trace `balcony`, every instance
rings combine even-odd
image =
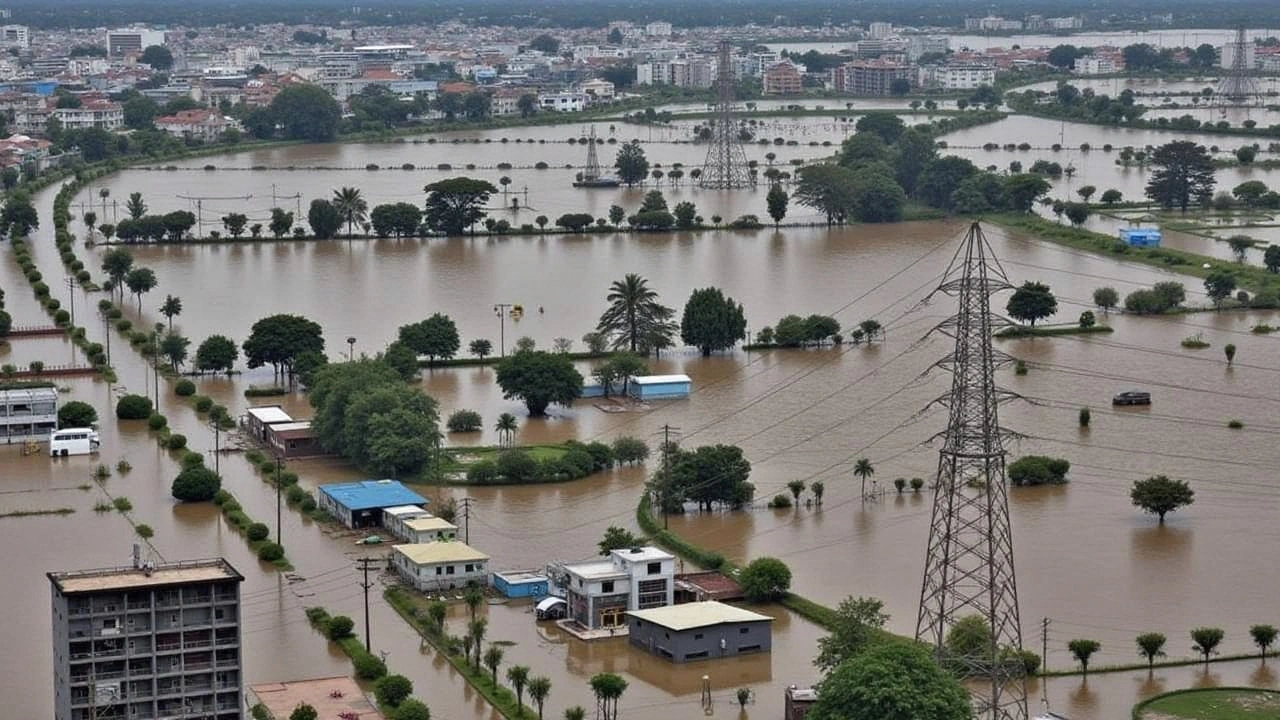
[[[208,640],[187,640],[182,642],[182,647],[186,649],[205,648],[212,647],[213,642]]]
[[[149,610],[152,604],[148,601],[136,601],[134,602],[129,602],[126,606],[128,610]]]

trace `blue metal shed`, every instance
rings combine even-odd
[[[492,585],[507,598],[538,598],[546,596],[549,590],[548,579],[545,574],[535,571],[507,571],[492,573]]]
[[[687,375],[679,374],[671,375],[656,375],[635,377],[631,379],[628,391],[631,396],[639,400],[677,399],[686,397],[690,394],[691,380]]]
[[[323,485],[318,487],[317,505],[351,528],[379,526],[383,508],[410,505],[424,507],[428,501],[396,480],[382,479]]]
[[[1129,228],[1120,228],[1119,233],[1120,239],[1130,246],[1137,247],[1159,247],[1163,235],[1158,227],[1131,227]]]

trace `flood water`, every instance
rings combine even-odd
[[[154,268],[160,283],[128,316],[152,324],[165,293],[184,299],[173,327],[196,343],[215,332],[243,341],[255,319],[277,312],[300,312],[322,323],[330,356],[377,351],[395,337],[397,327],[439,311],[454,317],[463,339],[530,336],[543,348],[559,336],[577,340],[595,326],[610,281],[638,272],[677,310],[695,287],[717,286],[744,303],[752,332],[787,314],[832,313],[846,326],[874,317],[888,328],[884,343],[807,351],[739,352],[707,359],[677,351],[650,363],[655,372],[686,372],[694,379],[692,397],[638,413],[608,414],[583,401],[536,422],[498,392],[490,367],[426,371],[421,384],[446,413],[469,407],[491,420],[505,410],[521,417],[520,442],[633,435],[653,442],[664,423],[676,426],[686,447],[721,442],[744,447],[761,503],[796,479],[827,484],[824,506],[672,517],[673,530],[736,560],[773,554],[792,566],[796,591],[830,605],[851,594],[883,598],[895,632],[913,633],[931,495],[892,492],[894,477],[930,477],[946,415],[928,403],[948,389],[949,377],[929,367],[950,348],[929,330],[953,311],[946,297],[920,302],[938,282],[966,226],[959,221],[894,225],[676,234],[176,245],[133,248],[137,263]],[[999,380],[1024,398],[1003,406],[1003,422],[1023,435],[1009,452],[1059,455],[1073,462],[1069,485],[1010,492],[1025,646],[1039,651],[1041,619],[1050,618],[1048,666],[1067,667],[1066,641],[1086,636],[1103,642],[1094,665],[1134,662],[1133,635],[1150,630],[1168,634],[1171,657],[1188,655],[1190,628],[1218,624],[1227,630],[1224,652],[1249,651],[1248,625],[1275,621],[1270,550],[1280,537],[1272,518],[1280,491],[1273,451],[1280,365],[1274,338],[1248,332],[1256,322],[1278,323],[1277,313],[1197,313],[1158,319],[1111,315],[1112,335],[1000,342],[1000,348],[1030,364],[1025,377],[1002,369]],[[146,367],[116,334],[111,348],[120,383],[72,380],[64,397],[92,401],[102,414],[103,464],[126,458],[134,468],[104,482],[107,493],[130,497],[133,519],[155,528],[154,553],[170,560],[223,554],[245,574],[246,676],[253,682],[348,672],[349,666],[306,622],[301,609],[317,604],[360,618],[353,538],[329,533],[285,509],[283,535],[295,576],[261,566],[212,508],[175,506],[167,492],[178,465],[142,426],[110,417],[113,396],[145,390]],[[105,495],[88,479],[95,460],[55,461],[3,448],[1,510],[74,507],[74,515],[0,518],[7,586],[0,594],[11,614],[0,639],[32,654],[3,664],[0,693],[21,717],[50,715],[46,571],[124,563],[136,537],[124,517],[92,510]],[[736,687],[754,688],[753,718],[778,717],[784,685],[811,682],[818,628],[777,608],[773,654],[732,662],[671,667],[615,641],[586,645],[534,624],[526,606],[489,606],[491,640],[512,641],[504,663],[527,663],[553,680],[548,717],[570,704],[592,705],[586,679],[604,669],[623,671],[632,683],[621,704],[621,717],[698,717],[698,677],[711,675],[718,714],[738,713],[729,703]],[[589,557],[607,525],[634,527],[635,504],[646,473],[637,467],[558,486],[445,489],[475,499],[470,541],[504,570]],[[309,199],[350,183],[362,187],[371,203],[420,199],[426,171],[137,171],[104,180],[115,200],[140,190],[158,210],[183,206],[175,196],[255,196],[245,202],[210,200],[205,213],[267,209],[271,189]],[[1109,284],[1124,293],[1176,275],[1065,249],[989,227],[986,234],[1013,284],[1034,278],[1058,294],[1060,323],[1090,308],[1092,289]],[[1120,718],[1139,696],[1198,683],[1273,685],[1251,661],[1160,672],[1050,680],[1047,691],[1054,708],[1074,718]],[[185,165],[341,166],[458,163],[480,149],[519,165],[582,149],[568,145],[404,145],[294,147]],[[492,717],[483,702],[375,595],[371,600],[374,644],[445,720]],[[570,170],[539,171],[537,213],[638,205],[642,189],[584,193],[566,188]],[[1197,503],[1170,516],[1164,528],[1129,505],[1130,482],[1155,473],[1190,480]],[[252,517],[274,527],[275,495],[234,452],[219,459],[225,482]],[[763,191],[711,193],[686,186],[663,191],[725,216],[764,210]],[[9,253],[3,253],[0,278],[17,325],[45,320]],[[213,433],[161,383],[162,409],[195,450],[212,451]],[[261,368],[230,379],[198,378],[199,389],[239,414],[247,386],[271,382]],[[61,338],[10,342],[4,362],[67,361],[74,352]],[[292,463],[306,487],[362,476],[336,460]],[[849,468],[861,456],[872,460],[883,499],[863,503]],[[1138,386],[1156,397],[1151,409],[1112,411],[1110,395]],[[47,225],[31,244],[45,276],[58,277],[58,260]],[[994,132],[1043,145],[1056,141],[1058,127],[1011,125]],[[1083,127],[1078,142],[1113,142],[1117,130]],[[677,162],[692,146],[653,144],[665,162]],[[493,316],[497,302],[525,305],[520,321]],[[1073,180],[1108,187],[1101,164]],[[1200,333],[1212,348],[1184,351],[1179,340]],[[1214,241],[1185,235],[1172,240],[1201,252]],[[99,296],[76,291],[77,312],[93,310]],[[297,416],[308,415],[305,396],[281,400]],[[36,196],[42,219],[49,217],[52,188]],[[1187,280],[1189,304],[1204,304],[1203,288]],[[1081,405],[1094,411],[1088,431],[1075,423]],[[1222,359],[1225,342],[1239,348],[1233,368]],[[1125,145],[1164,141],[1152,132]],[[95,271],[100,248],[82,253]],[[965,132],[992,137],[991,126]]]

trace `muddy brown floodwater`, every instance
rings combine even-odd
[[[883,598],[894,632],[913,633],[931,495],[893,492],[894,477],[930,477],[945,416],[928,403],[948,389],[948,377],[929,367],[950,348],[927,331],[953,311],[946,297],[920,303],[938,282],[965,224],[932,222],[877,226],[672,234],[135,247],[137,263],[154,268],[160,283],[128,317],[151,324],[166,293],[184,299],[174,329],[197,342],[215,332],[243,341],[255,319],[276,312],[300,312],[320,322],[335,360],[356,336],[355,353],[375,353],[395,337],[396,327],[440,311],[456,319],[463,339],[531,336],[544,348],[559,336],[577,340],[595,325],[608,284],[629,271],[644,275],[667,303],[679,307],[695,287],[717,286],[744,303],[752,332],[787,314],[829,313],[848,327],[874,317],[888,328],[883,343],[807,351],[741,352],[711,358],[675,351],[650,364],[658,372],[688,372],[694,394],[638,413],[608,414],[583,401],[539,421],[524,421],[522,407],[502,398],[489,367],[425,371],[421,383],[446,413],[469,407],[491,420],[505,410],[521,416],[520,442],[636,436],[654,442],[662,425],[676,425],[686,446],[723,442],[744,446],[762,503],[794,479],[827,484],[824,506],[672,517],[672,529],[737,561],[772,554],[792,566],[798,592],[832,606],[850,594]],[[1274,456],[1280,363],[1275,338],[1248,332],[1258,322],[1280,323],[1274,312],[1192,314],[1158,319],[1111,315],[1114,334],[997,342],[1031,367],[1024,377],[1002,369],[999,380],[1022,397],[1003,406],[1003,422],[1022,435],[1009,452],[1059,455],[1073,462],[1069,485],[1010,492],[1025,645],[1039,651],[1041,620],[1049,618],[1048,666],[1068,668],[1067,640],[1082,636],[1103,642],[1094,665],[1137,661],[1134,634],[1164,631],[1172,657],[1189,656],[1191,627],[1217,624],[1227,631],[1223,652],[1249,651],[1248,625],[1273,621],[1280,580],[1271,572],[1280,466]],[[142,360],[115,334],[111,343],[119,384],[71,380],[66,397],[91,401],[102,413],[103,455],[57,462],[0,448],[0,510],[74,507],[74,515],[0,518],[6,618],[0,644],[30,650],[0,660],[0,694],[20,717],[50,716],[47,571],[123,563],[136,536],[124,516],[92,511],[104,494],[88,478],[94,464],[127,459],[134,469],[106,480],[104,491],[131,499],[133,520],[155,528],[154,553],[169,559],[224,555],[245,574],[246,673],[251,682],[349,672],[349,664],[304,621],[303,608],[313,604],[360,618],[353,538],[330,532],[285,510],[282,531],[294,574],[261,566],[212,508],[176,506],[167,495],[177,465],[144,428],[111,417],[114,397],[147,388]],[[532,621],[527,605],[492,605],[489,638],[512,642],[504,663],[525,663],[553,680],[548,716],[591,701],[586,680],[601,669],[623,672],[632,683],[620,706],[622,718],[697,718],[699,677],[711,676],[717,714],[735,713],[733,690],[746,685],[757,693],[749,717],[777,718],[784,685],[811,682],[818,627],[777,608],[773,654],[724,663],[671,666],[614,641],[584,646]],[[646,470],[629,468],[569,484],[442,490],[475,499],[470,538],[502,570],[589,557],[607,525],[631,526]],[[103,181],[117,200],[138,188],[160,209],[177,208],[176,193],[221,196],[250,181],[258,203],[273,183],[307,198],[370,178],[370,202],[417,198],[425,173],[129,171]],[[988,236],[1012,283],[1040,279],[1057,292],[1061,323],[1090,308],[1093,288],[1109,284],[1124,293],[1177,275],[1065,249],[988,226]],[[1052,707],[1074,718],[1119,718],[1139,696],[1196,684],[1276,684],[1251,661],[1196,668],[1048,680]],[[372,642],[445,720],[495,717],[485,704],[375,595],[372,601]],[[344,163],[457,161],[470,145],[287,148],[236,162],[303,165],[337,153]],[[1170,516],[1164,528],[1129,505],[1131,481],[1159,473],[1191,481],[1197,503]],[[251,516],[275,527],[275,497],[239,453],[219,459],[225,481]],[[663,190],[726,216],[763,210],[763,192],[711,193],[686,187]],[[0,254],[0,281],[18,325],[44,320],[10,253]],[[211,452],[214,434],[161,382],[161,408],[196,451]],[[246,387],[271,381],[261,368],[230,378],[197,378],[200,391],[242,413]],[[61,339],[12,341],[0,360],[66,362],[75,351]],[[362,477],[357,469],[329,460],[293,463],[305,487]],[[880,501],[861,502],[849,468],[861,456],[873,461]],[[47,278],[61,273],[49,226],[41,228],[32,242],[34,257]],[[1109,396],[1130,387],[1149,389],[1156,399],[1150,409],[1113,411]],[[543,181],[541,202],[556,213],[581,208],[582,196]],[[613,202],[639,203],[640,189],[589,196],[596,215]],[[524,318],[500,320],[491,309],[496,302],[524,304]],[[1172,234],[1170,243],[1207,253],[1214,241]],[[100,295],[76,292],[77,313],[92,311]],[[1199,333],[1211,348],[1185,351],[1179,341]],[[1093,409],[1093,426],[1081,431],[1075,417],[1082,405]],[[54,188],[35,197],[42,218],[48,219]],[[293,414],[309,414],[301,395],[281,399]],[[1207,302],[1198,283],[1184,278],[1193,306]],[[1222,359],[1226,342],[1239,348],[1233,368]],[[102,248],[81,252],[96,270]],[[671,144],[667,163],[690,150]],[[103,325],[94,321],[88,335],[102,341]]]

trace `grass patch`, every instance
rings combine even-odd
[[[1180,690],[1156,696],[1136,705],[1131,716],[1136,720],[1258,720],[1280,717],[1280,692],[1254,688],[1213,688]]]
[[[1000,338],[1048,337],[1059,336],[1095,334],[1104,334],[1114,332],[1110,326],[1102,325],[1095,325],[1087,327],[1083,327],[1077,324],[1065,324],[1061,325],[1029,326],[1019,325],[1005,328],[995,333],[993,337]]]
[[[0,513],[0,518],[24,517],[50,515],[67,515],[75,512],[74,508],[64,507],[59,508],[26,510],[16,510]]]
[[[113,498],[111,505],[114,509],[121,513],[125,513],[130,512],[133,508],[130,500],[127,497],[121,496]]]
[[[1204,340],[1202,334],[1198,333],[1195,335],[1184,338],[1181,342],[1181,347],[1189,349],[1202,349],[1210,347],[1210,343]]]

